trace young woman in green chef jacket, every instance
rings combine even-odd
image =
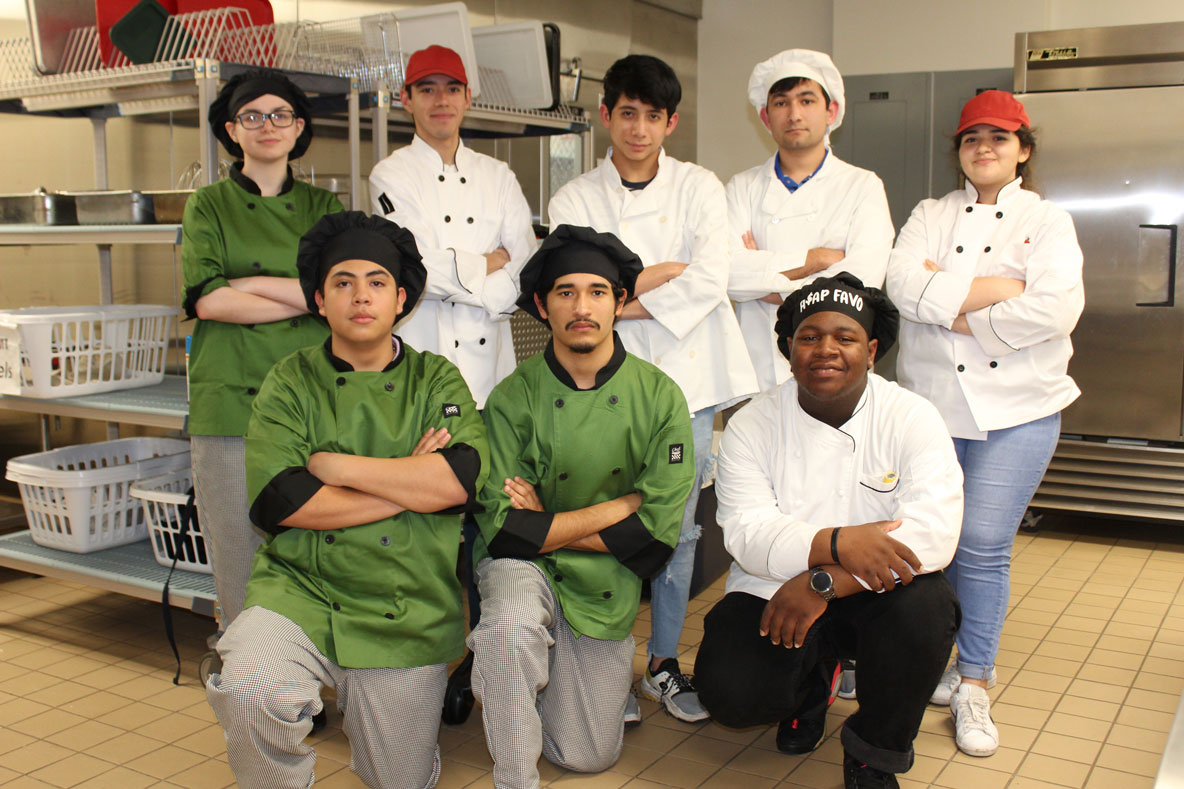
[[[210,107],[209,119],[214,135],[236,160],[228,178],[198,190],[187,202],[182,229],[182,253],[187,317],[197,319],[189,358],[190,430],[197,513],[210,552],[221,613],[219,628],[223,631],[241,611],[252,558],[263,537],[250,523],[245,483],[244,440],[253,397],[273,363],[297,349],[323,342],[328,332],[324,323],[310,316],[297,278],[296,253],[300,237],[325,214],[345,210],[334,194],[294,179],[288,161],[305,154],[313,135],[309,102],[303,91],[280,73],[255,69],[229,80]]]

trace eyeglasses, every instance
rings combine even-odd
[[[254,130],[262,128],[269,118],[274,126],[281,129],[293,125],[296,115],[292,110],[278,110],[270,113],[247,112],[237,115],[236,119],[245,129]]]

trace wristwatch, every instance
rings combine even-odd
[[[830,602],[836,598],[836,594],[834,590],[833,578],[829,572],[819,566],[811,569],[810,574],[809,585],[810,589],[822,597],[825,601]]]

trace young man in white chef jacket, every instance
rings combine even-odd
[[[723,599],[707,614],[695,668],[703,701],[717,723],[734,727],[779,724],[775,742],[780,751],[800,755],[816,749],[826,735],[827,703],[836,660],[855,658],[860,704],[841,729],[846,789],[898,787],[895,776],[912,768],[913,746],[933,688],[943,669],[961,616],[953,588],[942,572],[958,547],[963,505],[961,469],[941,415],[929,401],[870,372],[877,354],[893,345],[899,329],[899,313],[884,293],[843,272],[800,288],[778,311],[775,343],[790,362],[793,378],[753,399],[729,423],[720,447],[718,476],[719,520],[733,562]]]
[[[791,48],[756,65],[748,83],[748,97],[779,148],[770,160],[734,176],[727,185],[729,239],[733,256],[729,290],[762,391],[784,382],[790,375],[788,363],[775,346],[774,324],[777,308],[789,294],[818,278],[847,270],[871,287],[882,287],[894,234],[883,184],[876,174],[841,161],[829,147],[829,134],[842,123],[845,98],[842,77],[826,53]]]
[[[480,409],[493,386],[512,371],[516,365],[508,319],[516,309],[520,271],[536,248],[530,209],[514,174],[505,163],[467,148],[460,139],[460,125],[472,99],[462,60],[453,50],[434,45],[411,55],[401,93],[402,106],[413,116],[416,134],[411,144],[394,152],[375,166],[369,177],[372,210],[413,232],[428,271],[427,289],[419,305],[399,326],[400,336],[415,349],[440,354],[458,366]]]
[[[537,248],[531,212],[516,177],[506,163],[467,148],[460,139],[460,126],[472,99],[463,62],[455,51],[436,44],[413,53],[407,64],[400,100],[415,122],[413,143],[394,152],[374,167],[369,177],[372,211],[412,231],[428,272],[426,289],[419,304],[399,325],[399,336],[414,349],[442,355],[458,367],[480,410],[493,387],[516,367],[509,319],[516,309],[521,269]],[[450,679],[444,714],[445,723],[463,723],[474,704],[469,683],[471,652]],[[468,582],[471,627],[476,625],[480,604],[472,581]],[[477,531],[475,523],[467,518],[464,531],[468,565]]]
[[[570,224],[613,233],[639,255],[645,267],[637,280],[637,297],[627,303],[616,328],[626,350],[659,367],[681,386],[691,411],[697,476],[684,512],[678,546],[668,563],[651,582],[652,637],[649,642],[649,663],[640,688],[678,719],[692,722],[707,718],[690,679],[678,667],[679,640],[685,617],[699,528],[694,519],[702,478],[709,464],[715,411],[757,390],[757,381],[727,295],[729,263],[726,200],[721,182],[707,169],[666,156],[661,144],[677,127],[681,85],[671,67],[653,56],[631,55],[617,61],[606,73],[600,117],[613,143],[608,155],[597,168],[564,185],[548,204],[551,225]]]

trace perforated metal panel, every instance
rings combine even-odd
[[[510,320],[516,358],[516,362],[520,363],[525,359],[543,351],[552,336],[549,327],[519,309]]]

